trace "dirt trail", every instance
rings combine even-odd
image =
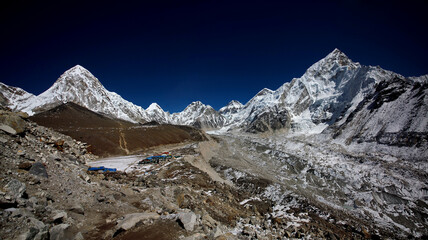
[[[119,147],[126,152],[127,155],[131,153],[130,152],[128,149],[125,135],[122,130],[122,123],[118,123],[120,124],[119,133]]]
[[[208,162],[215,156],[216,156],[220,146],[218,143],[211,139],[209,141],[201,142],[198,145],[198,149],[201,155],[197,156],[188,155],[183,158],[193,166],[208,174],[213,180],[222,183],[224,183],[230,186],[233,186],[233,183],[228,180],[223,179],[211,166]]]

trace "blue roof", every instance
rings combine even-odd
[[[101,166],[97,167],[90,167],[89,166],[88,171],[94,171],[103,170],[104,168],[104,166]]]

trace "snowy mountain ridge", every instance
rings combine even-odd
[[[396,78],[407,79],[401,75],[385,70],[379,67],[365,66],[353,61],[338,49],[334,49],[331,53],[311,66],[307,70],[301,77],[285,83],[276,90],[263,89],[244,105],[237,101],[232,101],[224,107],[217,111],[210,106],[197,101],[190,104],[181,112],[171,114],[165,111],[156,103],[151,104],[146,110],[124,99],[119,95],[106,89],[97,78],[79,64],[63,73],[48,90],[37,96],[28,93],[21,89],[10,87],[4,84],[0,85],[1,93],[10,108],[27,112],[31,115],[35,113],[41,112],[67,102],[73,102],[96,112],[109,116],[133,122],[139,122],[156,121],[162,123],[189,125],[207,129],[218,129],[222,127],[222,131],[243,131],[255,133],[269,131],[284,130],[294,134],[307,134],[320,133],[330,126],[342,123],[355,111],[364,99],[373,95],[377,85],[382,82],[389,81]],[[428,81],[428,74],[420,77],[409,77],[406,81],[426,85]]]
[[[18,110],[19,106],[28,101],[30,101],[36,96],[20,88],[16,87],[9,86],[0,82],[0,99],[2,99],[4,105],[6,105],[13,110]]]
[[[54,84],[47,90],[39,95],[20,103],[16,108],[16,110],[24,111],[31,115],[36,113],[45,111],[64,103],[72,102],[87,108],[95,112],[101,113],[109,116],[133,122],[137,122],[147,118],[146,113],[143,108],[137,106],[130,102],[125,100],[119,95],[104,88],[100,81],[87,70],[79,65],[77,65],[63,73]]]
[[[209,105],[206,105],[199,101],[196,101],[187,106],[182,112],[172,114],[171,121],[172,123],[182,125],[187,125],[194,126],[199,128],[208,129],[215,129],[224,126],[225,122],[225,118],[213,108]]]
[[[146,110],[124,99],[116,93],[108,91],[95,76],[82,66],[76,65],[62,74],[54,84],[49,89],[37,96],[29,93],[19,88],[11,87],[1,83],[0,89],[6,105],[13,110],[26,112],[30,115],[48,110],[57,106],[68,102],[72,102],[98,113],[132,122],[144,122],[155,121],[161,123],[167,123],[193,126],[210,129],[218,128],[223,126],[225,121],[223,116],[210,106],[204,104],[199,101],[192,103],[181,112],[172,114],[166,112],[156,103],[152,103]]]
[[[254,132],[248,127],[256,122],[261,126],[256,132],[263,132],[269,130],[276,130],[278,127],[272,128],[271,124],[277,124],[281,122],[279,128],[285,128],[292,132],[299,133],[320,133],[327,127],[342,117],[343,112],[350,109],[355,109],[362,99],[367,96],[377,83],[396,77],[404,79],[401,75],[381,69],[380,67],[364,66],[349,59],[344,53],[337,49],[335,50],[319,61],[314,64],[299,78],[295,78],[290,82],[285,83],[276,90],[263,89],[257,94],[237,112],[228,117],[227,128],[243,129],[247,131]],[[258,121],[260,117],[266,119]]]

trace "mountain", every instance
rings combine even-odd
[[[17,105],[16,110],[20,110],[28,113],[31,115],[48,110],[67,102],[72,102],[96,112],[104,114],[113,117],[133,122],[147,121],[147,118],[144,109],[124,99],[116,93],[108,91],[100,82],[100,81],[87,70],[79,65],[77,65],[63,73],[54,84],[47,90],[41,94],[26,101],[22,101]]]
[[[201,128],[215,128],[222,127],[225,121],[223,117],[210,106],[205,105],[200,102],[196,102],[189,105],[183,112],[172,115],[168,112],[165,112],[157,103],[152,103],[146,110],[124,99],[116,93],[108,91],[94,75],[80,65],[77,65],[63,73],[58,79],[48,90],[37,96],[35,96],[19,88],[11,87],[1,83],[0,88],[0,99],[4,105],[16,111],[23,111],[31,115],[43,112],[54,108],[63,104],[71,102],[86,108],[94,112],[114,118],[120,119],[134,123],[139,122],[148,122],[155,121],[159,123],[170,123],[182,125],[189,125]]]
[[[21,104],[26,103],[24,102],[32,101],[35,96],[36,95],[31,94],[20,88],[6,85],[7,84],[0,83],[0,105],[9,107],[12,110],[17,110]]]
[[[362,110],[364,105],[386,94],[401,96],[401,92],[407,89],[402,97],[396,99],[388,100],[390,105],[395,105],[395,100],[402,108],[417,110],[423,110],[427,104],[424,99],[416,101],[411,98],[412,92],[421,91],[421,95],[426,96],[424,89],[428,81],[428,75],[417,77],[406,78],[401,75],[383,69],[377,66],[365,66],[353,61],[338,49],[334,49],[331,53],[308,68],[302,76],[285,83],[276,90],[263,89],[244,105],[237,101],[232,101],[218,112],[210,106],[197,101],[192,103],[181,112],[172,114],[166,112],[156,103],[151,104],[146,110],[124,99],[119,95],[104,88],[100,81],[87,70],[78,65],[70,69],[60,76],[53,86],[37,97],[21,89],[8,86],[4,84],[0,85],[0,101],[11,109],[25,111],[31,115],[48,110],[67,102],[72,102],[98,113],[132,122],[148,122],[152,121],[182,125],[188,125],[206,129],[220,129],[234,131],[243,131],[252,133],[282,131],[294,134],[310,134],[328,132],[337,137],[349,138],[363,133],[356,127],[366,123],[370,120],[363,120]],[[400,124],[407,124],[419,122],[423,125],[417,130],[426,129],[423,114],[417,114],[409,113],[405,116],[401,115],[398,108],[390,108],[382,110],[372,110],[364,114],[365,118],[373,118],[376,113],[381,118],[380,111],[386,116],[395,116],[394,120],[389,121],[398,124],[395,120],[398,115],[406,120],[401,120]],[[351,121],[356,114],[356,110],[361,113],[358,118]],[[370,133],[371,139],[380,131]],[[398,87],[384,87],[390,84]],[[415,117],[419,120],[408,120]],[[356,119],[361,119],[356,123]],[[404,125],[400,125],[402,130]]]
[[[230,101],[225,107],[222,107],[218,112],[224,116],[228,116],[227,115],[235,113],[241,109],[244,105],[238,101],[234,100]]]
[[[155,121],[159,123],[170,123],[171,121],[171,115],[169,112],[165,112],[157,103],[153,103],[145,110],[146,118],[147,119],[151,121]]]
[[[365,97],[373,94],[373,90],[376,84],[396,78],[405,79],[403,76],[377,67],[369,66],[364,66],[351,60],[340,50],[336,49],[324,58],[312,65],[302,76],[284,84],[276,90],[263,89],[239,110],[228,116],[226,125],[234,129],[238,129],[250,132],[262,132],[283,129],[295,133],[320,133],[329,126],[343,118],[345,114],[352,112]],[[408,79],[412,82],[416,81]]]
[[[196,101],[187,106],[182,112],[172,114],[172,123],[182,125],[187,125],[192,126],[203,129],[214,129],[218,128],[223,127],[226,121],[225,117],[224,117],[210,106],[211,105],[206,105],[199,101]]]
[[[347,144],[353,142],[374,142],[391,146],[406,147],[421,147],[421,145],[427,145],[428,139],[428,83],[425,76],[418,78],[408,79],[398,76],[396,76],[376,83],[373,89],[366,94],[356,107],[347,109],[342,118],[331,126],[326,132],[332,132],[335,139],[341,139]]]

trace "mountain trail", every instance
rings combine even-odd
[[[208,174],[213,180],[222,183],[226,184],[230,186],[234,186],[232,182],[228,180],[223,179],[211,166],[209,162],[213,157],[217,155],[217,152],[221,146],[215,141],[211,139],[208,141],[198,143],[198,149],[201,155],[197,156],[188,155],[183,158],[193,166]]]
[[[127,155],[131,152],[128,149],[126,140],[125,135],[122,130],[122,124],[120,123],[121,127],[120,125],[119,132],[119,145],[121,149],[125,151]]]

